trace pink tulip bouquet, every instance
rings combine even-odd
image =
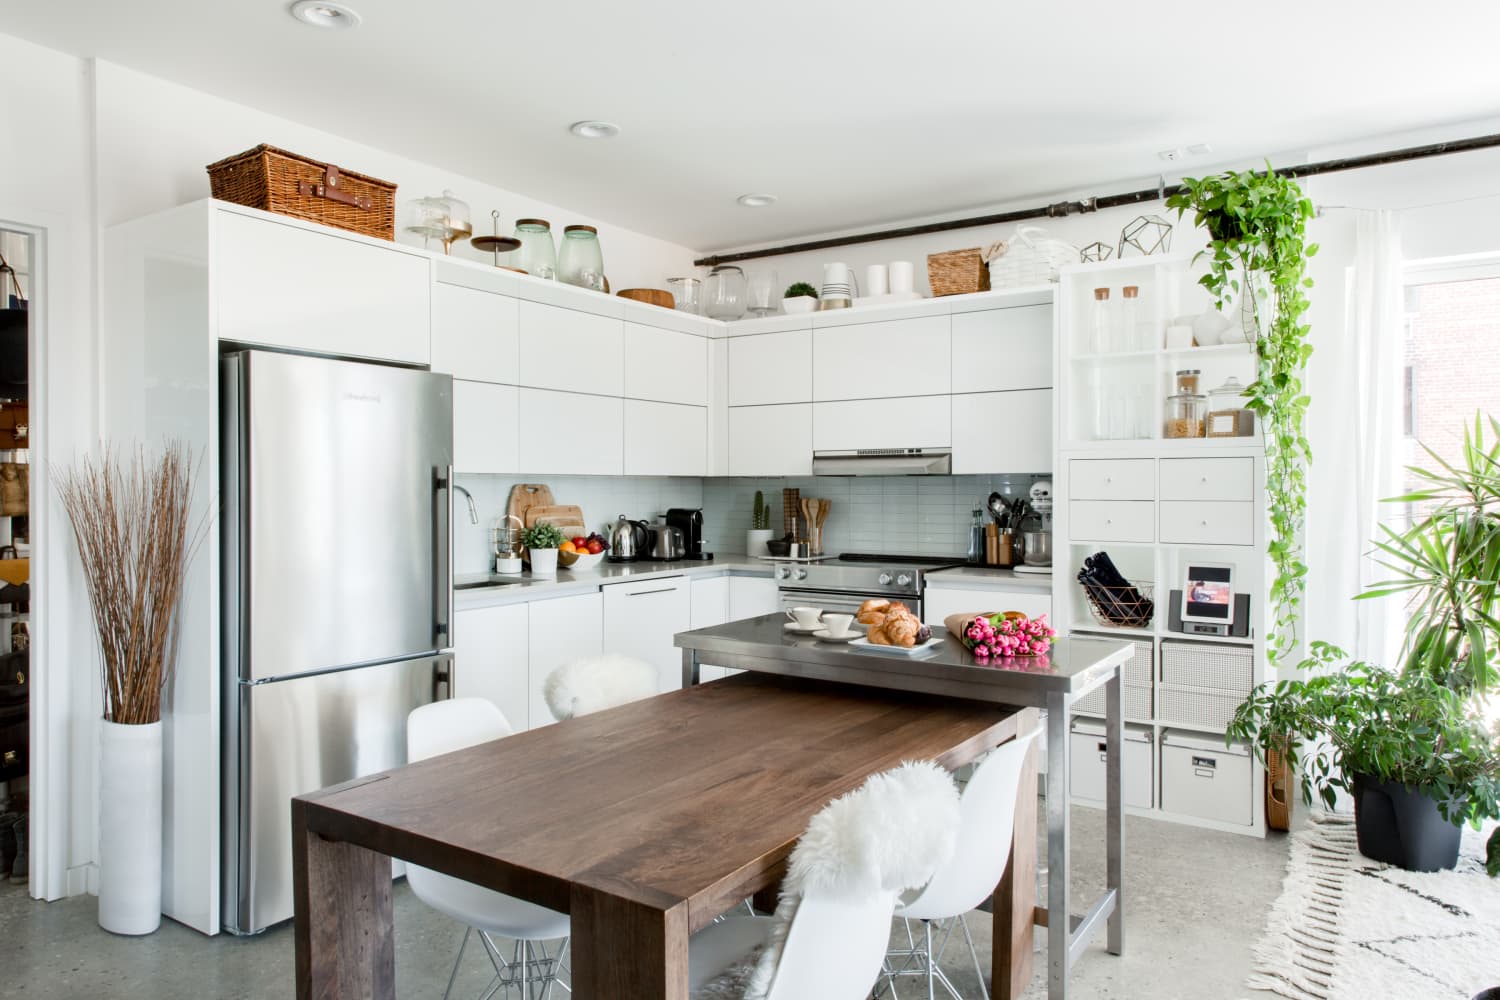
[[[959,638],[980,661],[1001,657],[1038,656],[1048,652],[1056,633],[1047,623],[1045,615],[1033,619],[1013,614],[998,613],[980,615],[970,618],[962,627]]]

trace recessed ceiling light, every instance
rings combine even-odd
[[[769,194],[747,194],[741,196],[737,199],[737,203],[746,207],[764,207],[773,204],[777,201],[777,197]]]
[[[619,126],[609,122],[598,120],[583,120],[572,123],[569,127],[569,131],[576,136],[588,139],[602,139],[616,137],[621,131]]]
[[[298,0],[290,6],[290,14],[303,23],[320,28],[340,28],[344,29],[357,27],[361,22],[361,16],[352,8],[330,0]]]

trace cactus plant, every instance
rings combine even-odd
[[[752,515],[752,530],[770,530],[770,507],[765,503],[762,491],[757,490],[754,496]]]

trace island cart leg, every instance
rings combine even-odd
[[[1048,693],[1046,733],[1048,770],[1046,788],[1048,862],[1047,951],[1049,1000],[1066,1000],[1070,974],[1071,933],[1070,898],[1070,820],[1068,794],[1069,758],[1069,697],[1064,693]]]
[[[394,941],[390,858],[352,844],[325,839],[307,828],[307,804],[292,800],[294,865],[294,930],[296,995],[299,1000],[395,1000]]]
[[[1124,815],[1123,806],[1123,738],[1122,667],[1114,673],[1106,685],[1107,803],[1107,881],[1106,892],[1114,892],[1114,904],[1107,923],[1107,951],[1114,955],[1122,955],[1124,942],[1123,883],[1123,866]]]
[[[682,687],[688,687],[698,684],[700,674],[697,651],[693,649],[684,648],[682,652]]]

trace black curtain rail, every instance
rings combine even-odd
[[[1182,190],[1180,185],[1164,185],[1125,193],[1075,200],[981,216],[930,223],[746,251],[713,255],[695,260],[694,265],[707,267],[774,256],[814,251],[929,234],[1043,218],[1054,218],[1091,213],[1103,209],[1156,201]],[[1386,165],[1491,148],[1500,147],[1500,133],[1363,155],[1338,158],[1312,163],[1276,168],[1275,174],[1296,178]]]

